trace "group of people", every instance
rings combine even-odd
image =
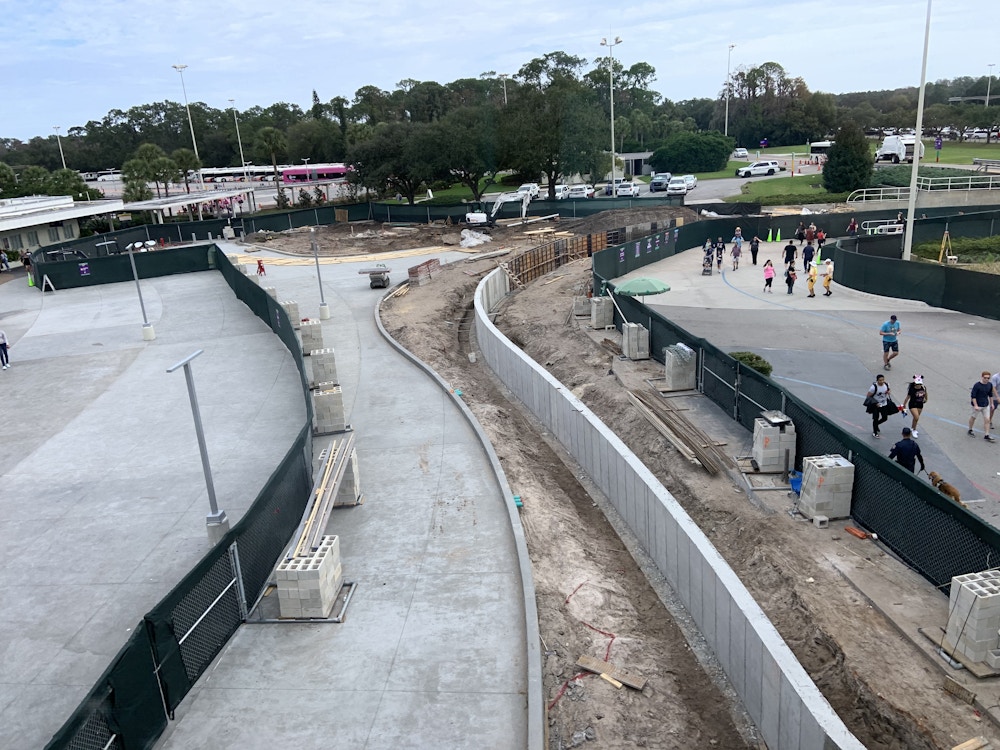
[[[800,247],[805,242],[811,244],[815,242],[817,246],[821,249],[826,239],[826,234],[822,228],[818,228],[814,222],[807,226],[804,222],[800,222],[795,232],[794,236],[799,242]]]
[[[914,440],[919,437],[918,424],[923,409],[929,399],[923,376],[916,373],[908,385],[906,395],[901,405],[897,406],[892,399],[891,389],[883,374],[879,374],[868,390],[864,403],[866,410],[872,417],[872,433],[874,438],[880,438],[880,427],[893,413],[902,412],[905,416],[908,407],[912,425],[907,430]],[[970,388],[970,402],[971,410],[967,434],[975,437],[975,423],[981,420],[984,440],[991,443],[997,440],[991,435],[993,417],[1000,406],[1000,372],[992,374],[988,371],[983,371],[979,380]],[[883,351],[883,369],[892,370],[891,360],[899,356],[899,339],[901,328],[897,315],[891,315],[889,319],[879,327]]]
[[[824,296],[832,296],[831,286],[834,270],[834,264],[832,259],[827,259],[820,264],[818,255],[821,251],[821,245],[813,246],[811,238],[802,249],[803,269],[806,274],[808,297],[815,297],[815,284],[821,277],[824,290]],[[798,277],[795,263],[798,255],[798,248],[790,240],[783,250],[784,278],[787,288],[787,294],[793,294],[794,285]],[[772,285],[776,272],[772,263],[769,259],[764,266],[764,286],[763,293],[772,292]]]
[[[717,268],[721,271],[722,262],[726,254],[727,244],[722,237],[718,237],[714,243],[709,236],[706,240],[703,250],[705,257],[705,262],[711,265],[713,254]],[[732,259],[732,271],[738,270],[745,240],[740,227],[735,227],[734,237],[730,240],[733,248],[728,252]],[[759,237],[755,236],[747,243],[750,251],[752,265],[757,265],[758,255],[761,241]]]

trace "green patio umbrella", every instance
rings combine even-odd
[[[662,281],[656,279],[645,277],[638,277],[625,282],[614,289],[614,292],[623,296],[636,297],[643,298],[648,295],[655,295],[670,291],[670,286]]]

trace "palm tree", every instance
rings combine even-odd
[[[279,154],[283,154],[287,147],[284,134],[279,129],[272,127],[265,127],[257,134],[256,141],[256,146],[258,150],[269,155],[271,159],[274,172],[274,178],[277,185],[279,180],[279,175],[277,167],[277,159]]]
[[[183,176],[186,192],[190,193],[189,175],[202,167],[202,164],[192,149],[184,148],[179,148],[171,153],[171,157]]]

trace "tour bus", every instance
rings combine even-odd
[[[282,168],[281,173],[282,182],[288,183],[341,180],[346,178],[351,168],[341,163],[331,163],[329,164],[309,164],[301,166]]]
[[[271,179],[274,173],[274,168],[270,166],[248,165],[244,167],[208,167],[201,170],[204,182],[218,182],[249,181],[259,181]],[[197,178],[197,172],[193,172],[195,179]]]

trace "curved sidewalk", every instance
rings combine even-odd
[[[506,498],[480,440],[448,393],[379,335],[373,312],[382,294],[357,273],[358,262],[322,266],[323,289],[332,317],[323,323],[324,347],[334,347],[348,421],[355,428],[363,506],[335,509],[326,533],[340,535],[345,579],[359,583],[343,624],[268,624],[243,626],[185,700],[159,746],[166,748],[269,748],[283,743],[312,748],[332,744],[369,749],[451,747],[525,748],[528,744],[529,640],[538,634],[526,632],[521,571]],[[303,317],[317,315],[319,302],[315,268],[310,260],[269,265],[266,285],[276,287],[279,300],[297,300]],[[424,257],[410,257],[393,264],[393,282]],[[428,254],[444,261],[465,256],[445,252]],[[317,453],[326,443],[316,438]]]
[[[701,276],[701,249],[694,248],[626,275],[620,281],[639,276],[655,277],[670,284],[671,292],[646,298],[646,303],[692,333],[730,351],[751,350],[763,355],[775,367],[771,377],[885,454],[900,437],[901,427],[910,425],[910,417],[893,416],[881,427],[882,439],[873,439],[871,420],[861,405],[865,391],[878,373],[886,375],[897,403],[901,404],[912,374],[923,374],[930,398],[919,423],[919,442],[929,470],[936,470],[960,490],[971,510],[993,524],[1000,515],[1000,446],[987,444],[977,423],[975,439],[968,437],[969,391],[982,370],[1000,371],[1000,322],[931,307],[921,302],[880,297],[833,285],[834,296],[808,298],[802,275],[789,296],[782,281],[780,257],[784,243],[763,243],[756,268],[745,251],[739,271],[732,271],[729,257],[723,263],[723,273]],[[879,326],[894,313],[901,323],[900,352],[890,372],[883,371]],[[773,293],[763,294],[762,264],[769,257],[779,270]]]

